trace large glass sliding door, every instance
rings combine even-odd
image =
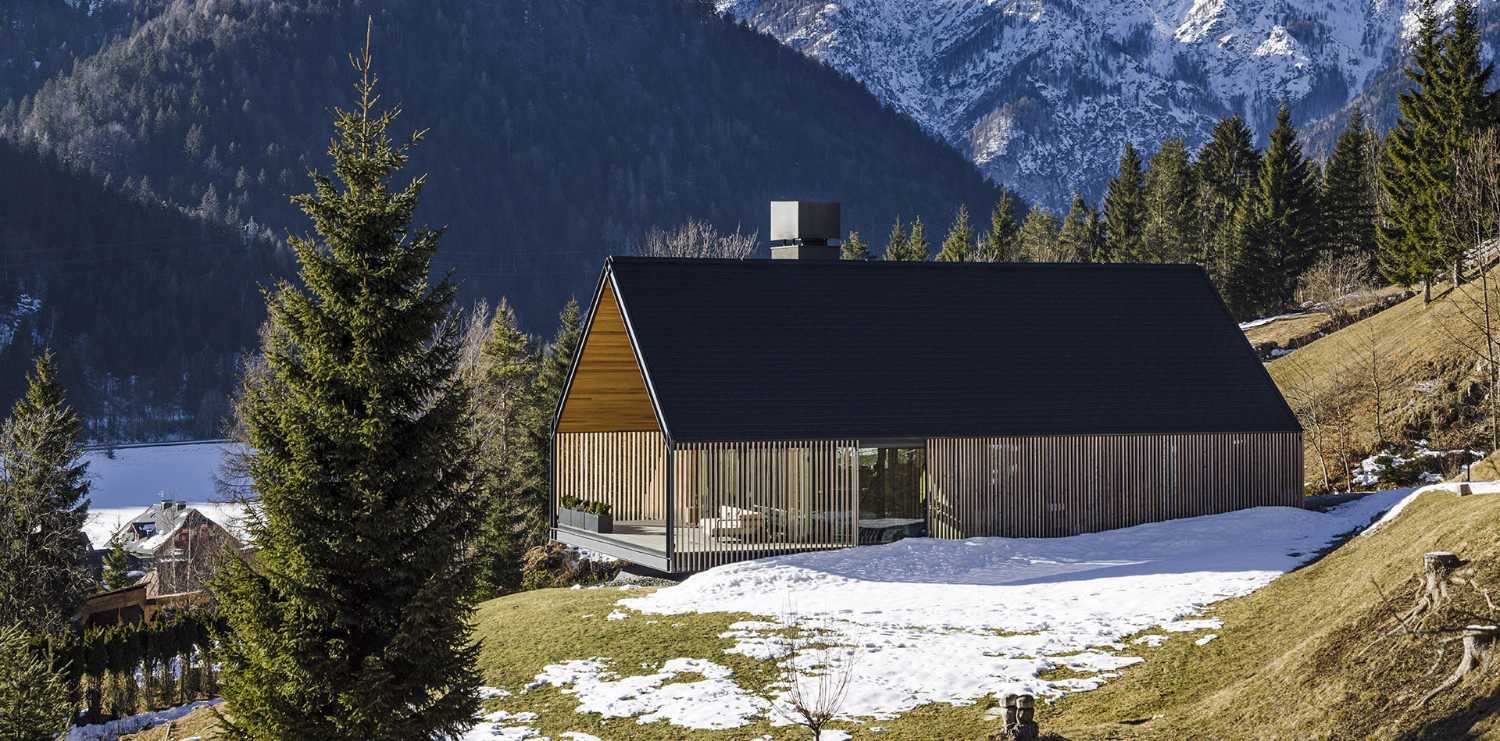
[[[864,544],[888,543],[907,537],[925,537],[927,533],[926,447],[907,446],[893,447],[862,447],[859,451],[859,543]]]

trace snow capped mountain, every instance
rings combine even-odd
[[[1075,190],[1096,198],[1114,169],[1120,149],[1127,140],[1151,153],[1165,137],[1182,137],[1195,148],[1220,117],[1239,112],[1259,136],[1269,129],[1280,101],[1288,100],[1299,123],[1335,114],[1397,61],[1413,25],[1413,0],[718,0],[718,10],[745,20],[763,32],[858,79],[887,102],[963,152],[995,179],[1046,205],[1063,206]]]

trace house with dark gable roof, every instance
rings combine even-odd
[[[554,420],[551,483],[554,538],[666,572],[692,572],[726,562],[775,554],[887,542],[904,537],[1061,536],[1266,505],[1299,506],[1303,491],[1302,428],[1200,267],[1187,266],[837,261],[838,219],[819,204],[773,204],[773,259],[703,260],[614,257],[605,262],[577,357]]]

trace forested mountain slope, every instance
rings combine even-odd
[[[166,205],[122,193],[51,158],[0,140],[0,283],[0,402],[6,410],[25,389],[25,373],[44,346],[54,350],[71,399],[86,420],[88,437],[95,440],[156,439],[177,436],[217,436],[239,374],[239,352],[250,345],[264,312],[258,288],[287,266],[275,245],[253,241],[231,228],[211,224]]]
[[[933,232],[945,228],[961,201],[974,213],[987,213],[998,192],[967,161],[870,95],[861,85],[695,3],[669,0],[622,3],[558,0],[476,3],[469,0],[399,0],[373,5],[342,0],[293,3],[252,0],[207,0],[174,4],[131,36],[79,64],[71,74],[52,80],[0,126],[11,138],[42,143],[49,151],[206,215],[277,235],[306,227],[286,198],[307,188],[306,168],[324,163],[330,106],[349,104],[351,75],[346,53],[362,44],[366,18],[374,10],[374,51],[387,102],[405,104],[404,126],[432,129],[413,159],[412,171],[432,174],[418,219],[448,227],[438,266],[455,269],[467,298],[510,296],[528,328],[546,328],[568,294],[590,292],[603,254],[624,251],[649,228],[700,216],[728,229],[765,230],[772,198],[828,198],[845,202],[845,227],[881,236],[896,215],[924,217]]]
[[[75,59],[89,56],[112,39],[129,35],[135,23],[154,16],[164,8],[168,0],[5,0],[0,6],[0,107],[30,94],[52,77],[69,71]]]

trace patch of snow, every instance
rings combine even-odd
[[[704,659],[679,658],[666,661],[655,673],[621,677],[607,670],[608,659],[594,658],[547,665],[528,687],[554,686],[580,700],[576,712],[598,714],[605,718],[636,717],[641,724],[663,721],[678,727],[697,729],[725,729],[739,727],[767,713],[769,702],[746,692],[736,685],[729,668]],[[695,674],[704,678],[698,681],[676,681],[681,674]]]
[[[1429,485],[1414,489],[1401,490],[1408,493],[1392,506],[1387,509],[1371,526],[1362,532],[1361,536],[1368,535],[1399,516],[1404,509],[1418,497],[1428,493],[1440,491],[1456,495],[1460,493],[1461,488],[1467,486],[1471,495],[1500,494],[1500,481],[1477,481],[1473,482],[1448,482]]]
[[[612,610],[606,617],[607,620],[613,621],[626,620],[630,615],[620,610]]]
[[[100,724],[72,727],[65,736],[66,741],[112,741],[120,736],[137,732],[179,719],[200,708],[213,706],[222,703],[221,698],[207,701],[199,701],[164,710],[154,711],[126,717]]]
[[[1289,507],[1265,507],[1062,538],[1041,539],[975,538],[966,540],[908,539],[891,544],[777,557],[717,567],[649,595],[621,600],[620,605],[650,615],[739,612],[775,617],[795,606],[799,627],[817,626],[820,641],[852,646],[854,671],[842,715],[852,718],[888,719],[927,703],[969,704],[985,696],[1021,692],[1052,696],[1095,688],[1106,676],[1050,682],[1037,675],[1066,661],[1082,661],[1088,669],[1107,672],[1140,659],[1099,650],[1143,630],[1192,631],[1222,628],[1215,619],[1185,619],[1220,599],[1249,593],[1302,563],[1341,534],[1363,527],[1406,495],[1407,491],[1376,493],[1321,513]],[[730,627],[738,644],[728,651],[772,659],[766,633],[781,629],[780,624],[749,621]]]
[[[1287,319],[1298,318],[1312,315],[1311,312],[1292,312],[1268,317],[1260,318],[1245,322],[1239,324],[1239,328],[1243,331]]]
[[[479,699],[486,700],[507,697],[512,694],[508,691],[503,689],[485,686],[483,686],[478,689]]]
[[[835,729],[826,729],[819,732],[818,741],[849,741],[853,736],[847,731]]]
[[[1191,632],[1218,629],[1222,628],[1222,621],[1216,618],[1198,619],[1180,620],[1164,623],[1160,627],[1169,632]]]
[[[561,738],[573,741],[604,741],[601,738],[587,733],[575,731],[569,731],[561,734]]]
[[[1145,645],[1151,647],[1159,647],[1165,643],[1170,637],[1160,634],[1147,634],[1136,638],[1131,643],[1134,645]]]
[[[1217,634],[1208,634],[1194,641],[1195,645],[1199,646],[1203,646],[1213,641],[1218,638]]]

